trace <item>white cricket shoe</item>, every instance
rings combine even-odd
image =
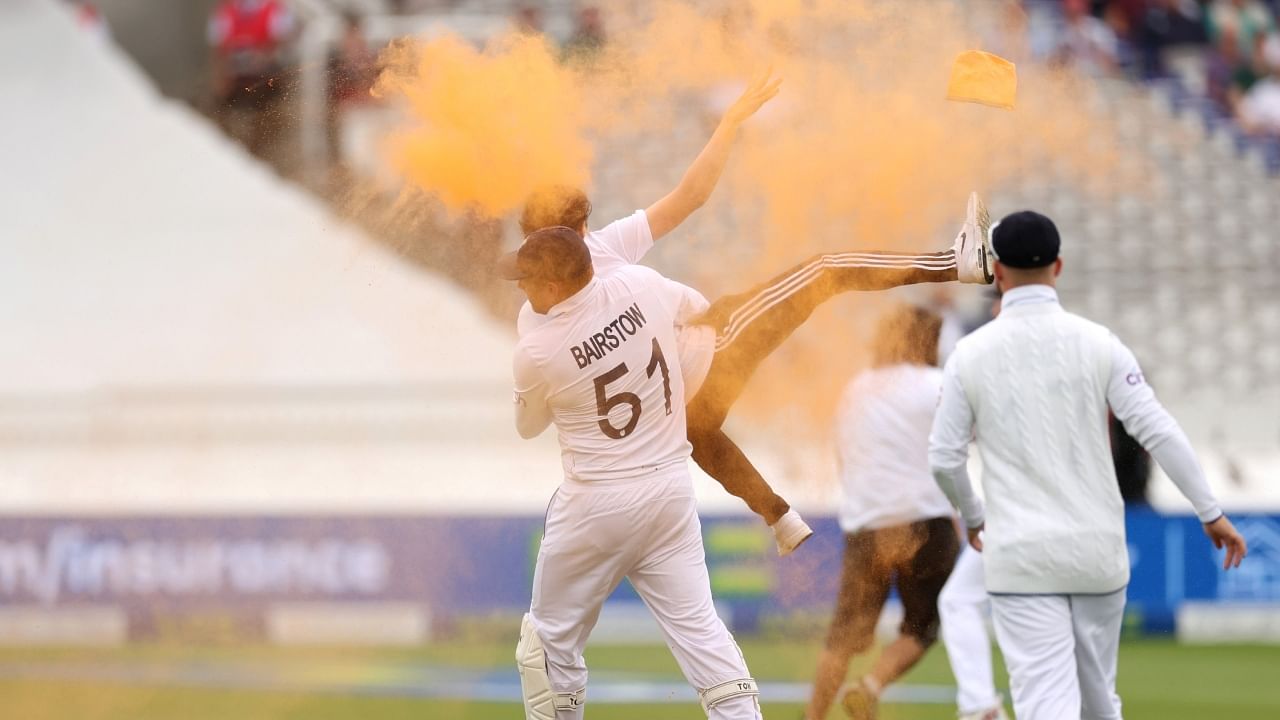
[[[999,705],[985,710],[959,715],[957,720],[1008,720],[1008,717],[1004,710],[1003,706]]]
[[[787,556],[813,535],[813,532],[797,511],[791,509],[780,518],[771,526],[774,532],[779,556]]]
[[[955,241],[953,248],[957,263],[958,280],[963,283],[990,284],[995,280],[992,267],[993,257],[990,242],[990,220],[987,210],[976,192],[971,192],[967,204],[966,219]]]

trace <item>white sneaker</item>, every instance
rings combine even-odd
[[[993,257],[990,244],[990,220],[987,210],[976,192],[972,192],[969,197],[967,206],[966,219],[953,245],[957,263],[958,280],[963,283],[990,284],[995,280],[992,268]]]
[[[780,518],[771,526],[774,532],[779,556],[787,556],[812,536],[813,532],[798,513],[792,508]]]
[[[995,707],[980,711],[959,715],[957,720],[1008,720],[1008,717],[1004,710],[1003,706],[997,705]]]

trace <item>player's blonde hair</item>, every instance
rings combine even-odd
[[[522,230],[525,235],[546,228],[560,226],[571,228],[576,231],[584,226],[592,210],[590,201],[582,190],[561,184],[538,189],[527,199],[519,221]]]

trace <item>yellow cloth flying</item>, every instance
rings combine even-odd
[[[953,64],[946,98],[955,101],[977,103],[1004,109],[1013,109],[1015,104],[1017,79],[1015,65],[1002,57],[982,51],[966,51],[957,56]]]

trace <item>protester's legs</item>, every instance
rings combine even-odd
[[[790,509],[790,505],[772,489],[738,446],[718,427],[695,426],[691,413],[688,429],[688,435],[692,448],[693,459],[709,475],[715,479],[731,494],[743,500],[753,512],[761,516],[771,525],[776,522]]]
[[[882,253],[847,253],[816,256],[750,291],[717,299],[703,318],[717,329],[716,353],[707,377],[698,393],[689,404],[690,427],[718,428],[759,364],[810,317],[814,309],[834,296],[845,292],[879,290],[918,283],[954,281],[957,277],[955,254],[948,252],[923,255],[901,255]]]
[[[699,692],[731,682],[750,680],[750,675],[740,650],[724,623],[715,613],[692,487],[686,478],[687,492],[668,494],[649,502],[655,518],[647,528],[652,534],[643,543],[648,549],[629,572],[628,576],[640,597],[654,615],[684,676]],[[743,694],[723,700],[708,711],[711,720],[759,720],[761,716],[756,694]]]
[[[714,302],[703,318],[717,329],[716,353],[702,387],[687,405],[688,431],[694,459],[703,470],[772,524],[790,509],[786,501],[775,493],[737,445],[720,430],[725,418],[759,363],[806,321],[816,307],[841,292],[879,290],[910,284],[956,280],[955,252],[948,252],[920,255],[877,253],[848,253],[816,256],[746,293],[724,297]]]
[[[914,523],[909,526],[914,535],[922,536],[923,541],[915,552],[896,567],[896,582],[903,605],[904,615],[899,636],[883,650],[869,674],[877,690],[888,686],[916,664],[937,639],[939,627],[938,598],[955,564],[959,549],[959,541],[951,518],[935,518]]]
[[[1081,716],[1080,690],[1075,659],[1075,645],[1069,597],[1062,595],[992,595],[992,607],[998,641],[1009,671],[1015,714],[1018,720],[1079,720]]]
[[[990,598],[985,588],[982,555],[966,545],[961,552],[954,568],[939,597],[938,606],[941,622],[941,635],[958,688],[957,705],[961,714],[974,713],[1000,705],[1000,699],[995,688],[989,637],[986,632],[985,621],[990,609]]]
[[[873,643],[875,627],[889,593],[891,580],[891,565],[882,561],[877,552],[877,531],[871,530],[846,535],[842,569],[836,606],[824,649],[820,657],[814,680],[813,693],[806,711],[806,718],[820,720],[825,717],[845,677],[852,657],[869,649]]]
[[[1120,698],[1115,690],[1118,649],[1126,595],[1123,589],[1109,595],[1071,595],[1071,610],[1075,639],[1075,656],[1081,696],[1083,720],[1118,720],[1122,718]]]

